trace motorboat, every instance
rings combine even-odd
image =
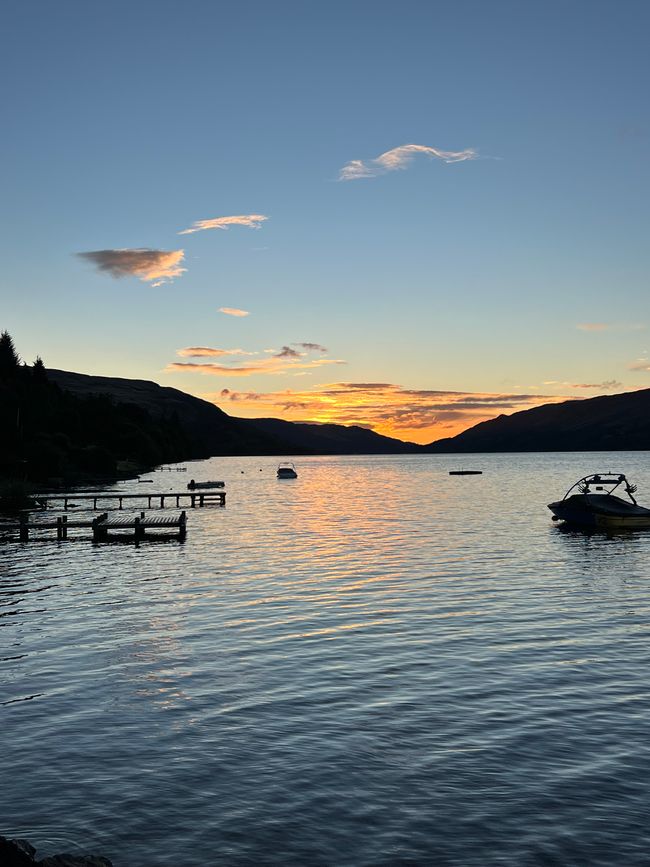
[[[638,488],[629,482],[623,473],[599,473],[586,476],[574,483],[561,500],[549,504],[548,508],[553,512],[553,521],[562,521],[567,524],[584,527],[610,529],[639,529],[650,528],[650,509],[638,505],[634,495]],[[627,499],[615,494],[616,490],[622,495],[626,495]]]
[[[190,490],[201,489],[222,488],[226,485],[224,481],[211,481],[197,482],[193,479],[188,483],[187,488]]]
[[[294,464],[290,462],[283,462],[278,466],[277,473],[277,479],[297,478],[297,473]]]

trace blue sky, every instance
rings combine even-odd
[[[499,411],[511,411],[554,396],[581,397],[649,386],[647,288],[650,269],[649,221],[648,4],[644,2],[348,2],[111,2],[21,2],[3,6],[0,55],[4,132],[1,138],[2,321],[28,362],[38,353],[50,367],[149,379],[214,399],[229,413],[365,423],[403,438],[436,439]],[[114,268],[116,259],[82,258],[78,254],[142,249],[185,253],[176,265],[187,270],[166,282]],[[199,220],[266,215],[256,229],[244,224],[179,235]],[[342,168],[358,160],[370,176],[339,180]],[[187,356],[176,353],[193,347],[237,354]],[[247,317],[219,313],[221,307],[245,310]],[[472,157],[446,160],[433,151]],[[405,144],[433,150],[406,153]]]

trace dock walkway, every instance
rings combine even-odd
[[[106,512],[91,520],[75,520],[69,521],[67,515],[59,516],[54,520],[32,520],[28,513],[21,514],[18,522],[0,523],[0,532],[18,532],[20,542],[27,542],[38,533],[38,538],[50,538],[40,535],[43,531],[55,530],[57,541],[67,540],[69,529],[83,529],[90,530],[94,541],[99,542],[118,537],[131,539],[138,541],[161,535],[160,531],[174,531],[180,541],[186,539],[187,527],[187,513],[183,511],[177,515],[160,515],[146,516],[144,512],[140,512],[139,516],[129,515],[110,515]],[[155,533],[147,532],[155,529]]]
[[[104,509],[109,502],[118,503],[117,508],[122,511],[124,501],[138,501],[147,503],[147,508],[151,509],[154,504],[159,504],[159,508],[165,508],[165,503],[174,504],[178,509],[183,503],[193,508],[216,504],[225,507],[226,497],[226,490],[211,490],[151,493],[89,492],[75,494],[71,492],[63,493],[37,494],[32,497],[43,510],[49,508],[50,504],[57,505],[65,511],[74,505],[91,503],[94,510],[98,509],[98,502],[102,502]]]

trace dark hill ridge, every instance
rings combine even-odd
[[[283,452],[283,444],[275,442],[272,437],[244,427],[213,404],[169,387],[164,387],[149,381],[113,377],[95,376],[49,369],[48,379],[64,390],[72,392],[78,396],[107,395],[117,403],[134,404],[145,410],[155,418],[178,419],[190,442],[191,452],[186,458],[207,457],[213,455],[274,454]]]
[[[421,446],[382,436],[359,426],[325,425],[289,422],[277,419],[239,419],[230,416],[213,404],[170,387],[164,387],[149,381],[89,375],[57,370],[48,370],[48,379],[63,389],[80,396],[104,394],[119,403],[135,404],[146,410],[154,417],[177,418],[192,443],[193,454],[187,457],[203,457],[213,455],[275,455],[298,454],[388,454],[421,451]]]
[[[47,377],[60,387],[80,396],[106,394],[119,403],[134,404],[146,410],[154,417],[178,419],[190,441],[192,453],[186,457],[203,457],[211,455],[363,454],[503,452],[533,451],[650,450],[650,389],[615,395],[567,401],[559,404],[547,404],[483,422],[452,438],[444,439],[422,446],[383,436],[360,426],[287,422],[279,419],[240,419],[231,417],[213,404],[173,388],[161,386],[153,382],[112,377],[93,376],[50,369]]]
[[[454,437],[434,442],[424,447],[429,453],[560,451],[650,450],[650,388],[634,392],[549,404],[482,422]]]
[[[270,435],[282,440],[290,445],[294,451],[327,454],[393,454],[422,452],[422,446],[377,434],[373,431],[357,425],[349,426],[327,423],[290,422],[273,418],[258,418],[254,419],[238,419],[239,423]]]

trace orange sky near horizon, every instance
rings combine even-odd
[[[570,400],[567,396],[507,393],[479,393],[408,389],[389,383],[358,383],[336,382],[301,391],[289,389],[273,392],[239,391],[224,387],[220,392],[200,393],[200,397],[214,403],[231,416],[249,418],[273,417],[295,422],[330,423],[367,427],[382,435],[422,444],[453,436],[474,425],[502,414],[508,414],[543,404]]]

